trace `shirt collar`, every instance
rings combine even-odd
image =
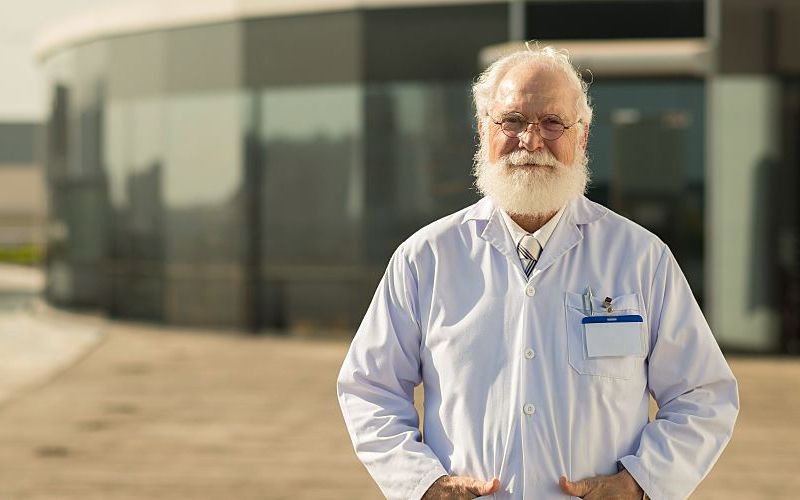
[[[534,232],[532,234],[543,249],[549,239],[562,216],[565,207],[562,206],[553,217],[552,217],[540,228]],[[529,233],[522,228],[508,215],[506,211],[499,209],[500,213],[515,244],[519,243],[520,239]]]

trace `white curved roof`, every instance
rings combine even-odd
[[[128,0],[67,19],[44,29],[37,38],[34,47],[35,56],[41,60],[63,48],[116,35],[230,21],[239,19],[349,10],[364,8],[387,8],[452,5],[483,3],[507,3],[509,0],[159,0]]]
[[[593,74],[607,77],[622,76],[666,76],[681,75],[704,76],[711,70],[713,55],[710,44],[703,38],[681,38],[679,39],[626,39],[604,40],[569,40],[539,41],[543,45],[553,45],[569,51],[572,63],[581,68],[589,68]],[[506,54],[526,48],[524,42],[510,42],[484,48],[479,55],[480,64],[485,67]]]

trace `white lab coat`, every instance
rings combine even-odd
[[[666,245],[645,229],[582,196],[567,206],[529,279],[525,277],[513,243],[499,212],[489,198],[426,226],[403,243],[393,255],[344,362],[337,382],[340,404],[356,453],[387,498],[418,499],[441,474],[464,475],[486,480],[497,476],[502,483],[496,499],[566,498],[557,485],[560,474],[574,480],[616,472],[619,459],[652,499],[686,498],[712,467],[730,438],[739,407],[736,381],[721,353],[681,271]],[[594,314],[609,314],[600,306],[605,295],[613,298],[613,314],[637,314],[643,317],[641,332],[645,355],[596,358],[586,357],[581,320],[584,316],[583,294],[588,284],[595,292]],[[424,382],[424,442],[421,438],[413,402],[413,387]],[[648,424],[648,392],[661,407],[655,421]]]

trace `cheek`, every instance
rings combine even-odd
[[[490,161],[495,162],[503,155],[507,154],[513,150],[513,144],[511,139],[501,133],[501,134],[492,135],[490,140],[489,149],[489,157]]]
[[[575,151],[576,144],[572,141],[566,140],[560,140],[553,144],[550,145],[550,150],[559,162],[569,165],[574,161]]]
[[[556,151],[553,151],[554,155],[555,155],[557,160],[566,165],[570,164],[572,160],[570,150],[571,148],[567,147],[564,145],[559,145]]]

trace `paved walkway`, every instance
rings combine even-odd
[[[347,346],[345,342],[245,336],[113,322],[105,325],[100,340],[82,358],[45,385],[27,386],[0,409],[0,499],[116,500],[127,499],[380,499],[380,494],[354,456],[338,410],[334,380]],[[702,499],[794,498],[800,489],[800,359],[737,358],[731,363],[741,382],[742,411],[734,439],[718,465],[692,498]],[[96,319],[64,314],[58,324],[62,337],[96,323]],[[0,343],[0,365],[13,359]]]
[[[44,284],[43,274],[39,269],[0,264],[0,405],[16,394],[45,382],[89,352],[102,338],[102,322],[97,318],[62,313],[47,306],[38,298]]]
[[[274,338],[257,338],[177,330],[157,330],[147,326],[112,324],[104,341],[92,354],[47,385],[18,398],[0,410],[0,499],[99,499],[356,499],[379,498],[377,490],[355,459],[337,407],[334,379],[346,347],[342,342],[299,341]]]

